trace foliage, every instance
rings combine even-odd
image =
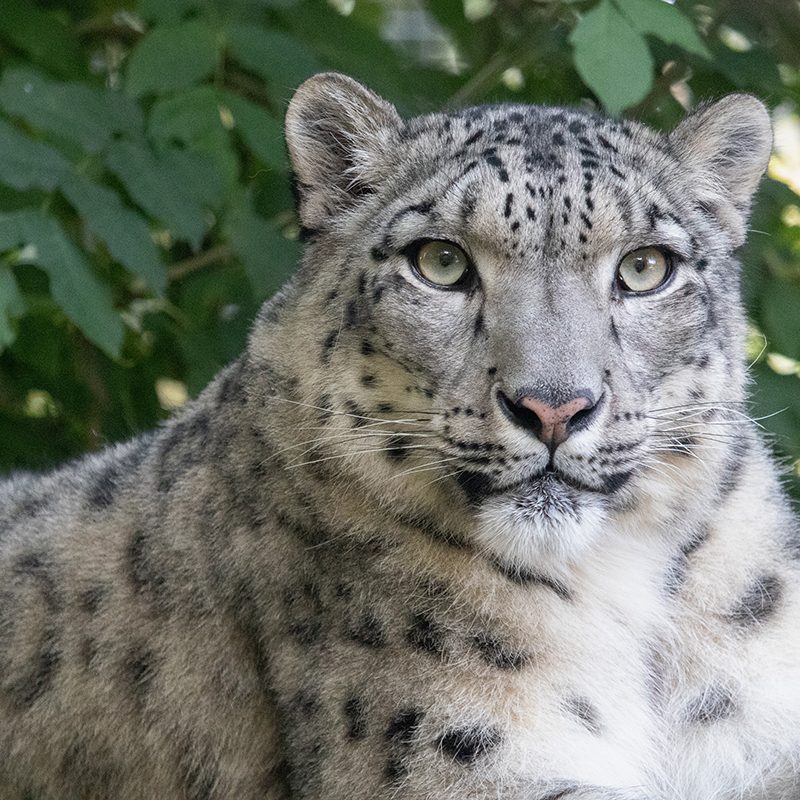
[[[241,348],[254,310],[290,273],[299,253],[280,123],[285,102],[299,81],[319,70],[339,69],[371,85],[409,114],[465,103],[507,101],[599,104],[614,114],[624,111],[659,127],[671,127],[694,99],[736,91],[754,91],[789,119],[800,99],[800,6],[775,0],[676,0],[330,0],[5,0],[0,34],[0,467],[39,467],[154,425],[181,397],[184,385],[192,395]],[[785,454],[800,460],[800,203],[789,178],[765,182],[746,256],[747,298],[758,344],[753,408],[763,415],[786,409],[765,421]]]

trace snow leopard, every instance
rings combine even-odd
[[[800,532],[776,462],[747,411],[746,324],[736,252],[745,240],[750,205],[768,161],[772,139],[769,113],[758,99],[740,93],[695,107],[669,134],[584,108],[498,104],[402,118],[391,104],[347,76],[326,72],[303,82],[288,105],[285,128],[305,252],[295,276],[260,310],[243,353],[162,428],[42,474],[13,473],[0,486],[0,797],[96,800],[784,800],[800,797]]]

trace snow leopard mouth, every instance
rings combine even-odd
[[[491,498],[506,495],[514,495],[547,505],[551,502],[559,503],[578,494],[608,495],[616,491],[629,479],[630,474],[611,476],[600,486],[593,486],[551,466],[520,479],[504,482],[484,473],[474,472],[465,472],[458,476],[458,482],[473,504],[479,504]]]

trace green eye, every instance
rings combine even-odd
[[[622,258],[617,269],[617,280],[622,289],[628,292],[639,293],[651,291],[662,285],[667,279],[671,273],[671,264],[667,255],[659,249],[654,247],[647,247],[630,252]]]
[[[470,271],[470,260],[462,249],[453,243],[442,240],[431,240],[422,243],[417,248],[412,257],[412,265],[420,276],[426,281],[432,284],[443,287],[454,287],[461,283]]]

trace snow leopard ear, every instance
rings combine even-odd
[[[285,121],[286,140],[295,175],[299,214],[303,227],[313,230],[323,226],[332,215],[358,201],[359,197],[371,192],[375,183],[385,177],[387,166],[386,154],[392,152],[392,143],[402,123],[396,109],[389,103],[353,79],[337,73],[322,73],[307,79],[297,90],[290,102]]]
[[[744,242],[752,197],[767,166],[773,142],[772,127],[768,111],[762,103],[753,96],[742,94],[732,94],[716,102],[701,105],[676,127],[669,138],[675,153],[696,182],[696,191],[700,203],[714,214],[731,235],[734,247]]]

